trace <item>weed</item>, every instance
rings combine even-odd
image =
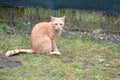
[[[3,32],[7,30],[7,26],[6,28],[7,25],[6,24],[2,24],[1,26],[0,24],[0,32]]]

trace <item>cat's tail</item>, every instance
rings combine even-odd
[[[7,51],[6,54],[7,57],[10,56],[17,54],[21,52],[30,53],[31,53],[35,52],[31,49],[15,49],[13,50]]]

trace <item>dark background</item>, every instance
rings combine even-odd
[[[111,12],[120,13],[120,0],[0,0],[0,6],[4,6],[15,7],[26,7],[41,8],[45,8],[56,9],[54,10],[59,9],[67,9],[82,10],[91,10],[100,11]]]

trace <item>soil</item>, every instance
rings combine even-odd
[[[91,39],[95,40],[99,40],[109,43],[116,44],[120,45],[120,33],[107,33],[103,30],[101,29],[97,29],[95,30],[90,34],[91,38]]]
[[[7,57],[2,53],[0,53],[0,69],[7,68],[13,68],[17,67],[21,65],[21,62],[17,61],[14,60],[9,57]]]
[[[120,32],[112,32],[114,33],[110,32],[107,32],[101,29],[95,29],[90,32],[91,31],[80,31],[82,30],[74,31],[70,32],[70,34],[77,34],[83,36],[87,35],[88,36],[92,39],[90,40],[97,40],[109,43],[110,44],[116,44],[120,45]]]

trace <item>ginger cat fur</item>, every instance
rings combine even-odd
[[[11,50],[6,52],[6,56],[10,56],[21,52],[30,53],[36,52],[37,53],[41,53],[49,55],[54,54],[60,55],[60,53],[57,47],[55,42],[55,38],[61,34],[63,26],[64,26],[65,20],[65,16],[63,17],[58,18],[56,17],[51,16],[51,21],[49,22],[43,22],[36,24],[33,28],[31,33],[30,40],[31,48],[29,49],[17,49]]]

